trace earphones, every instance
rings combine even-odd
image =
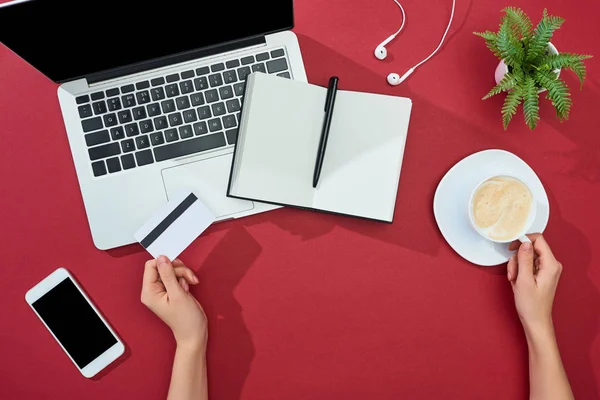
[[[388,83],[393,86],[397,86],[408,78],[415,70],[434,56],[441,48],[445,40],[451,26],[454,17],[456,0],[453,0],[452,5],[452,10],[448,24],[439,44],[435,50],[426,58],[411,68],[402,76],[400,76],[396,73],[390,73],[387,78]],[[397,36],[403,30],[406,20],[406,14],[401,4],[396,0],[394,0],[401,10],[403,18],[401,28],[385,40],[375,49],[375,56],[380,60],[386,59],[387,54],[387,49],[384,47]]]

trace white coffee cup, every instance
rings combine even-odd
[[[520,179],[510,175],[493,175],[495,176],[490,176],[481,181],[473,190],[470,196],[468,204],[468,210],[471,226],[482,236],[488,240],[498,243],[509,243],[518,240],[523,243],[531,243],[531,240],[526,235],[529,231],[535,220],[537,209],[537,202],[531,190],[527,184]],[[486,182],[493,178],[507,178],[516,180],[525,186],[531,194],[531,203],[527,219],[521,231],[513,237],[505,240],[497,240],[490,237],[485,230],[481,229],[475,222],[475,219],[473,213],[473,203],[474,197],[479,188]]]

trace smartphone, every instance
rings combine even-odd
[[[27,302],[82,374],[89,379],[106,367],[124,353],[124,345],[93,304],[70,273],[65,268],[59,268],[27,292],[25,297]]]

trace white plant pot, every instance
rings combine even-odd
[[[497,85],[500,82],[508,71],[508,67],[502,59],[498,65],[495,71],[495,79]],[[555,46],[550,42],[547,49],[550,54],[558,54],[558,51]],[[557,69],[553,71],[557,74],[559,78],[561,70]],[[537,93],[542,93],[546,91],[546,89],[540,89]]]

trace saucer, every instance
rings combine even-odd
[[[512,153],[502,150],[486,150],[471,155],[465,158],[452,167],[440,181],[434,197],[434,213],[437,224],[443,236],[448,243],[460,256],[474,264],[482,266],[493,266],[507,262],[512,254],[508,249],[508,244],[501,244],[486,240],[475,231],[470,224],[468,212],[468,203],[470,195],[475,186],[488,177],[503,175],[509,175],[519,179],[526,183],[532,192],[537,202],[537,214],[529,233],[542,232],[546,228],[549,218],[549,201],[543,185],[533,170],[522,160]]]

